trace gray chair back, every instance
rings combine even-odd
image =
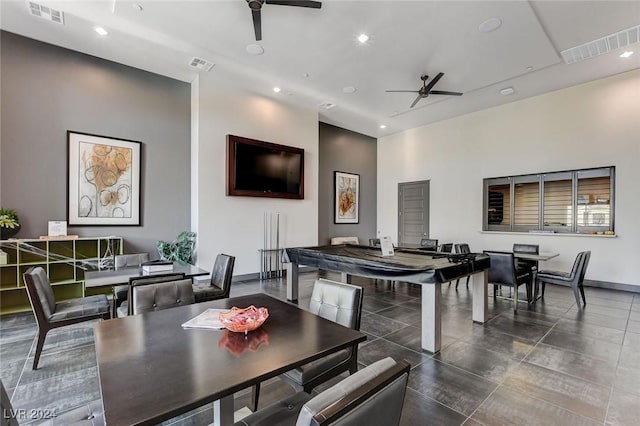
[[[362,288],[357,286],[320,278],[316,280],[313,289],[309,309],[313,313],[321,317],[345,326],[359,331],[360,325],[362,308],[363,294]]]
[[[581,265],[578,266],[579,273],[577,270],[576,273],[578,276],[577,284],[580,285],[583,283],[587,268],[590,258],[591,252],[589,251],[583,251],[585,252],[581,252],[582,256],[582,260]]]
[[[37,320],[39,326],[46,324],[55,312],[56,304],[54,293],[48,277],[46,273],[42,267],[32,267],[23,276],[29,300]]]
[[[369,241],[369,246],[372,247],[380,247],[381,243],[380,239],[378,238],[370,238]]]
[[[220,288],[222,291],[222,295],[218,298],[228,298],[230,293],[230,289],[232,281],[235,258],[236,257],[224,254],[219,254],[216,258],[211,275],[211,285]]]
[[[461,243],[459,244],[455,244],[455,252],[458,254],[468,254],[471,252],[470,249],[469,245],[466,243]]]
[[[436,251],[438,246],[438,240],[436,239],[430,239],[422,238],[420,242],[420,248],[426,249],[429,250]]]
[[[512,250],[515,254],[516,253],[539,254],[539,246],[540,245],[515,243]]]
[[[387,425],[391,426],[399,424],[407,385],[410,366],[407,362],[403,360],[396,363],[392,358],[388,357],[374,363],[351,375],[337,384],[319,394],[304,404],[297,418],[296,426],[329,425]]]
[[[142,265],[142,263],[149,261],[149,253],[138,253],[136,254],[130,254],[116,255],[114,259],[114,268],[117,270],[127,267],[138,267]]]
[[[161,310],[184,305],[193,304],[195,301],[191,279],[181,279],[183,280],[167,281],[151,284],[132,286],[132,314],[135,315],[146,312]]]
[[[488,283],[493,284],[511,286],[515,286],[516,282],[515,263],[515,259],[513,253],[501,252],[485,251],[484,253],[490,257],[490,267],[488,273]]]
[[[331,240],[331,245],[349,244],[358,245],[359,245],[359,241],[358,237],[352,236],[354,237],[332,237]]]
[[[129,280],[129,287],[127,297],[126,309],[118,308],[117,313],[118,317],[133,315],[133,287],[155,284],[165,282],[184,280],[184,273],[170,273],[168,274],[156,274],[132,277]]]

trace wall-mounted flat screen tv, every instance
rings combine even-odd
[[[282,145],[227,134],[227,195],[240,196],[304,199],[304,149]]]

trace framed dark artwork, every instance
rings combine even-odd
[[[141,142],[76,132],[67,131],[68,143],[68,196],[67,219],[70,226],[77,225],[140,226],[140,203],[141,191],[140,180],[141,158]]]
[[[359,183],[360,175],[336,171],[334,173],[334,204],[335,208],[334,223],[338,224],[345,223],[359,223]]]

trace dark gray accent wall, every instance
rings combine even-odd
[[[68,227],[68,233],[83,236],[117,235],[124,238],[126,251],[147,251],[156,256],[155,244],[158,239],[173,240],[178,233],[190,228],[190,84],[5,32],[0,32],[0,138],[0,206],[17,210],[22,228],[16,238],[36,238],[47,233],[47,221],[67,219],[67,130],[140,141],[142,145],[141,188],[141,227]]]
[[[376,213],[377,207],[377,139],[321,122],[319,126],[319,185],[318,244],[329,244],[331,238],[337,236],[357,236],[362,244],[368,244],[368,238],[376,238],[377,217]],[[360,175],[360,189],[359,224],[334,224],[334,171],[353,173]]]

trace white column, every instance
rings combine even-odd
[[[226,426],[234,424],[234,395],[232,394],[219,400],[214,401],[213,406],[213,426]]]
[[[422,314],[421,335],[422,349],[429,352],[434,353],[439,352],[441,345],[441,283],[435,284],[422,284]]]
[[[471,276],[473,304],[473,310],[472,317],[474,322],[485,323],[488,319],[488,270],[484,270]]]

